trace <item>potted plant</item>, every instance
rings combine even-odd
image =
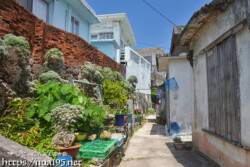
[[[116,114],[115,113],[116,126],[124,126],[125,120],[124,116],[125,116],[122,111],[123,110],[118,110]]]
[[[89,133],[83,132],[75,132],[74,134],[76,138],[76,141],[80,142],[85,140],[88,134]]]
[[[52,145],[57,147],[61,152],[65,152],[69,154],[70,156],[75,157],[76,157],[79,152],[79,150],[81,146],[81,144],[77,143],[75,143],[76,137],[73,132],[69,131],[69,126],[77,124],[78,121],[83,119],[83,115],[80,113],[83,111],[83,107],[76,105],[64,104],[52,110],[51,114],[53,125],[55,129],[58,133],[52,137],[53,142]]]
[[[176,137],[172,140],[174,141],[174,145],[177,150],[182,150],[184,148],[184,144],[180,137]]]

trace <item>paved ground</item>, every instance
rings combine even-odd
[[[164,136],[165,132],[164,126],[159,125],[153,122],[149,122],[144,125],[144,127],[138,130],[134,135],[130,141],[128,148],[125,153],[125,156],[121,162],[120,167],[214,167],[211,163],[198,154],[193,151],[179,151],[175,149],[173,145],[172,140]]]

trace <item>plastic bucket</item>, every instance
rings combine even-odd
[[[116,122],[116,126],[124,126],[124,114],[116,114],[115,116]]]

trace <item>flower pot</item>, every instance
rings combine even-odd
[[[116,122],[116,126],[124,126],[124,114],[116,114],[115,116]]]
[[[87,135],[87,133],[82,132],[78,132],[73,134],[76,136],[76,141],[81,142],[79,141],[84,141],[86,139]]]
[[[174,143],[175,148],[178,150],[182,150],[184,147],[184,143]]]
[[[65,152],[69,155],[74,158],[75,157],[76,157],[79,152],[79,150],[81,146],[81,144],[77,143],[74,144],[76,145],[66,148],[62,147],[60,148],[56,148],[60,150],[60,152],[63,152],[61,153]]]

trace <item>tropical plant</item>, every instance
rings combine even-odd
[[[91,133],[96,129],[103,128],[104,126],[104,122],[106,117],[106,113],[104,109],[99,106],[95,105],[93,102],[88,99],[85,106],[84,112],[82,113],[83,115],[83,120],[79,122],[78,123],[76,126],[72,126],[72,127],[71,131],[76,132],[74,131],[85,132]]]

